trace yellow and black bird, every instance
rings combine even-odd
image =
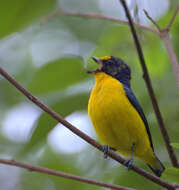
[[[131,73],[129,66],[125,63],[122,59],[111,56],[104,56],[106,57],[99,58],[93,57],[94,61],[99,64],[99,68],[92,71],[88,71],[88,73],[92,73],[95,75],[96,81],[95,85],[90,96],[88,107],[88,112],[95,130],[99,137],[101,141],[105,144],[104,149],[105,154],[109,148],[115,150],[125,156],[130,156],[131,158],[127,163],[129,170],[132,165],[133,161],[133,155],[146,163],[156,175],[160,177],[165,168],[155,154],[151,136],[146,118],[142,109],[131,89],[130,85]]]

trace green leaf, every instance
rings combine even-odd
[[[112,55],[114,56],[123,58],[126,61],[131,59],[131,62],[135,61],[134,60],[135,53],[133,43],[131,39],[130,37],[129,39],[129,31],[128,26],[125,25],[121,27],[121,25],[116,25],[112,24],[110,28],[102,35],[101,35],[100,39],[98,43],[98,47],[96,48],[95,55],[98,56]],[[129,55],[127,52],[130,52],[130,57]],[[126,59],[125,57],[126,55]]]
[[[56,3],[56,0],[37,0],[39,1],[34,0],[28,1],[30,0],[15,0],[12,2],[11,0],[7,0],[5,1],[1,1],[0,12],[0,29],[1,27],[0,34],[0,38],[1,38],[12,33],[13,32],[15,32],[31,23],[35,20],[39,18],[43,15],[44,15],[50,11]]]
[[[80,17],[74,16],[60,16],[58,19],[58,21],[62,21],[64,24],[75,37],[81,41],[87,43],[85,42],[89,42],[95,44],[103,33],[110,23],[103,20],[93,19],[88,19]],[[66,0],[62,2],[61,5],[65,10],[69,10],[78,11],[86,13],[92,11],[92,12],[96,12],[99,11],[98,2],[94,0],[91,0],[86,3],[86,1],[80,0],[70,1],[72,0]]]
[[[179,143],[171,143],[171,146],[175,148],[179,149]]]
[[[82,62],[84,61],[79,57],[72,57],[70,58],[63,58],[49,63],[43,66],[36,72],[30,85],[29,86],[29,90],[33,93],[39,94],[42,93],[48,93],[54,91],[63,89],[70,85],[74,84],[80,81],[86,77],[88,76],[84,68]]]
[[[66,179],[62,177],[59,177],[51,175],[45,175],[41,173],[34,172],[30,172],[26,170],[22,170],[22,174],[20,179],[20,183],[21,185],[22,183],[23,189],[28,190],[36,189],[41,190],[45,190],[43,189],[50,190],[57,189],[63,190],[67,190],[71,189],[76,190],[82,189],[89,190],[93,189],[94,190],[101,190],[101,188],[97,186],[80,182],[75,180]],[[88,177],[88,173],[88,170],[85,174],[84,172],[84,168],[82,167],[87,167],[86,164],[82,164],[85,166],[81,167],[78,167],[84,162],[79,163],[78,159],[82,156],[78,154],[64,155],[66,154],[58,154],[52,151],[48,145],[43,147],[44,152],[43,153],[40,157],[34,159],[33,155],[33,159],[37,161],[38,159],[38,165],[42,167],[49,168],[58,171],[60,171],[73,174],[75,175],[79,175]],[[96,179],[96,177],[93,172],[93,176],[89,177],[90,178]]]
[[[30,140],[26,146],[25,146],[20,154],[25,154],[27,153],[37,145],[44,141],[47,137],[49,132],[55,127],[58,122],[56,120],[46,113],[43,113],[40,117],[36,127],[34,131]],[[65,98],[66,99],[62,99],[51,107],[54,111],[58,113],[63,117],[64,117],[74,112],[74,111],[87,109],[87,105],[89,96],[88,94],[78,94],[78,95]]]
[[[50,168],[58,171],[62,171],[67,173],[71,173],[77,175],[81,175],[82,170],[80,166],[79,168],[78,162],[78,158],[79,158],[77,154],[66,155],[64,154],[57,154],[50,149],[47,145],[44,151],[43,157],[40,158],[39,162],[40,166]],[[82,183],[80,183],[77,181],[61,178],[57,178],[53,176],[49,176],[49,177],[55,184],[57,188],[55,189],[62,189],[66,190],[71,189],[72,186],[74,190],[83,189],[87,190],[90,189],[96,189],[94,185],[94,187],[90,185],[89,184],[89,188],[86,184]]]
[[[163,173],[162,178],[167,180],[167,181],[179,183],[179,168],[178,168],[168,167],[170,168],[166,168],[165,172]]]

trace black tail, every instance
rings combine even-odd
[[[160,177],[164,171],[165,169],[164,165],[162,164],[160,160],[156,157],[157,161],[157,163],[155,168],[149,165],[148,165],[151,170],[153,171],[156,176]]]

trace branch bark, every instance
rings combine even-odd
[[[121,19],[120,19],[113,17],[103,15],[94,13],[85,13],[73,11],[65,11],[59,10],[55,12],[40,20],[40,23],[43,24],[49,21],[53,18],[59,16],[64,16],[62,15],[69,16],[73,16],[85,18],[92,19],[100,19],[108,21],[112,21],[117,23],[128,24],[128,22]],[[134,24],[139,27],[145,30],[155,33],[159,35],[159,34],[158,30],[152,28],[141,24],[136,22]]]
[[[169,31],[177,15],[179,10],[179,6],[178,5],[173,15],[166,28],[167,28]]]
[[[86,183],[108,188],[118,190],[135,190],[135,189],[111,184],[106,183],[90,179],[75,175],[74,175],[67,173],[61,172],[46,168],[33,165],[24,163],[23,162],[13,161],[15,160],[0,159],[0,163],[8,165],[10,165],[22,168],[27,169],[31,171],[34,171],[50,175],[61,177],[74,180],[77,181]]]
[[[166,49],[167,49],[171,64],[172,64],[173,72],[176,79],[177,86],[179,89],[179,67],[176,54],[175,53],[169,37],[169,32],[174,21],[176,17],[179,10],[179,6],[178,6],[175,11],[167,26],[163,29],[161,29],[159,25],[152,19],[146,11],[144,11],[144,12],[149,20],[155,25],[159,33],[159,35],[164,42]]]
[[[142,49],[138,38],[135,29],[132,19],[125,0],[120,0],[121,4],[122,4],[129,22],[129,24],[133,38],[137,51],[142,69],[143,71],[144,80],[145,80],[148,91],[150,96],[155,113],[157,119],[162,135],[165,142],[166,147],[171,161],[173,166],[175,167],[179,167],[179,163],[178,163],[176,155],[173,149],[170,144],[170,139],[165,126],[160,110],[158,104],[157,100],[155,96],[151,81],[147,67],[145,61]]]
[[[1,67],[0,68],[0,74],[6,79],[23,94],[31,101],[47,113],[56,120],[62,124],[78,136],[93,146],[101,151],[103,151],[103,146],[93,139],[78,129],[67,121],[65,120],[58,114],[49,108],[44,104],[37,98],[34,96],[22,86],[12,77]],[[176,185],[171,184],[165,181],[160,178],[153,175],[138,167],[133,165],[131,169],[138,173],[139,174],[159,185],[168,189],[172,189],[172,190],[176,189]],[[118,162],[127,167],[125,159],[111,151],[109,151],[108,153],[108,157],[109,156]]]
[[[168,52],[168,53],[171,63],[173,70],[174,75],[176,79],[177,86],[179,89],[179,67],[176,54],[175,53],[169,37],[169,32],[164,30],[162,31],[161,32],[161,37],[163,40],[166,48]]]
[[[144,11],[146,15],[157,28],[158,29],[154,29],[151,27],[146,26],[136,22],[133,22],[133,24],[143,29],[154,33],[158,35],[164,40],[166,48],[168,52],[171,63],[174,71],[174,75],[176,79],[178,88],[179,88],[179,78],[178,74],[179,70],[178,62],[177,61],[175,51],[174,53],[172,45],[168,36],[169,43],[168,41],[167,43],[167,37],[164,38],[162,34],[162,33],[164,30],[169,32],[170,29],[179,10],[179,6],[178,6],[175,11],[173,15],[166,28],[162,30],[160,28],[156,22],[151,18],[145,10]],[[55,12],[40,20],[40,23],[43,24],[54,18],[54,17],[66,15],[64,16],[73,16],[91,19],[100,19],[108,21],[117,22],[115,23],[130,24],[126,21],[113,17],[103,15],[94,13],[85,13],[73,11],[67,11],[59,10]],[[170,46],[169,44],[170,42]]]
[[[174,76],[175,76],[178,88],[179,88],[179,67],[177,59],[177,57],[174,50],[171,42],[169,36],[169,32],[174,21],[179,11],[179,7],[178,5],[174,13],[167,26],[167,27],[162,30],[159,31],[160,33],[161,38],[163,39],[167,50],[169,55],[170,60],[172,65]]]

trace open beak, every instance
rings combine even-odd
[[[95,62],[99,64],[101,61],[99,60],[101,59],[93,56],[92,58]]]
[[[87,71],[87,73],[94,73],[99,72],[101,67],[102,67],[102,63],[100,59],[101,58],[94,57],[93,55],[92,59],[98,64],[99,64],[100,67],[96,69]]]

